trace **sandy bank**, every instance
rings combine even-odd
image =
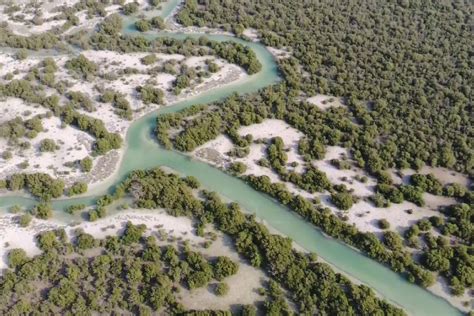
[[[195,244],[206,241],[204,239],[195,235],[191,220],[186,217],[175,217],[168,215],[164,210],[154,210],[156,211],[130,209],[93,222],[84,222],[77,225],[67,225],[63,222],[58,220],[40,220],[34,218],[28,227],[24,228],[18,224],[18,214],[0,214],[0,269],[6,268],[6,256],[9,250],[16,248],[21,248],[25,250],[28,255],[33,256],[40,253],[35,241],[35,237],[38,233],[54,229],[63,228],[70,236],[75,229],[81,229],[99,239],[109,235],[116,235],[119,231],[123,230],[125,224],[129,221],[136,225],[141,224],[145,224],[148,229],[147,233],[161,229],[165,231],[168,235],[190,241]]]
[[[93,100],[95,110],[76,109],[79,113],[102,120],[108,131],[118,133],[124,138],[131,124],[143,116],[156,110],[161,106],[154,104],[145,105],[138,97],[136,87],[150,84],[164,90],[164,106],[179,102],[219,87],[242,80],[249,77],[242,68],[212,56],[186,57],[182,55],[156,54],[158,61],[151,65],[144,65],[140,60],[149,53],[123,54],[111,51],[83,51],[82,53],[90,60],[100,66],[99,72],[103,74],[116,74],[115,78],[107,80],[97,76],[89,80],[84,80],[67,71],[63,66],[72,56],[56,56],[55,61],[59,68],[55,75],[57,81],[66,81],[71,84],[67,91],[81,92]],[[74,162],[91,155],[94,139],[88,134],[69,126],[63,126],[57,117],[43,119],[44,132],[39,133],[34,139],[28,140],[32,147],[26,150],[8,146],[8,140],[0,139],[1,148],[12,150],[13,158],[8,160],[0,159],[0,178],[4,179],[12,174],[22,172],[42,172],[63,180],[68,184],[80,181],[96,187],[113,178],[120,164],[124,150],[114,150],[103,156],[94,158],[94,166],[92,172],[85,174],[75,166]],[[172,91],[172,86],[176,76],[171,74],[150,72],[153,67],[161,66],[170,60],[193,69],[206,69],[206,60],[212,60],[219,66],[219,70],[208,77],[204,77],[176,95]],[[1,123],[19,116],[26,119],[38,114],[46,114],[48,111],[36,105],[29,105],[18,99],[8,98],[0,101],[0,113],[4,113],[0,119]],[[97,102],[101,94],[97,87],[114,90],[123,93],[130,104],[134,116],[130,121],[118,116],[112,104]],[[14,79],[20,79],[33,67],[39,64],[44,57],[31,56],[24,60],[17,60],[9,54],[1,54],[0,57],[5,57],[5,64],[0,69],[0,77],[17,70]],[[52,139],[59,145],[59,149],[52,153],[39,153],[38,148],[41,140]],[[133,74],[121,73],[126,68],[139,72]],[[69,101],[62,95],[61,104]],[[51,94],[56,92],[48,88],[46,93]],[[28,166],[19,166],[28,160]]]

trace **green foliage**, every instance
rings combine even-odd
[[[317,312],[331,314],[336,314],[342,310],[357,314],[371,314],[383,311],[392,314],[401,315],[401,311],[378,299],[368,288],[355,286],[346,279],[334,273],[328,265],[317,262],[309,262],[309,257],[295,251],[292,247],[291,240],[277,235],[271,235],[263,225],[257,223],[252,216],[244,216],[236,203],[225,204],[218,198],[217,194],[205,191],[201,192],[202,201],[195,198],[190,187],[175,175],[165,173],[159,169],[144,171],[133,171],[122,185],[133,198],[136,206],[150,208],[165,207],[170,214],[194,216],[201,222],[212,223],[221,231],[231,236],[238,252],[252,264],[263,268],[267,273],[290,293],[295,301],[299,302],[298,308],[300,312],[312,314]],[[200,256],[191,253],[185,258],[193,272],[186,276],[186,284],[191,288],[202,285],[216,273],[216,269],[204,261]],[[266,305],[270,311],[287,311],[287,306],[281,294],[272,285],[272,302]],[[168,259],[161,259],[167,262],[177,261],[176,254],[166,251],[163,255]],[[328,295],[317,304],[313,299],[320,296],[315,293],[324,293]],[[317,282],[323,277],[328,282]],[[359,234],[356,238],[360,239],[364,236]],[[344,291],[349,286],[351,291]],[[417,276],[425,271],[420,270]],[[305,207],[313,207],[310,203]],[[335,300],[338,304],[330,304]],[[372,243],[369,247],[374,247]]]
[[[9,269],[5,270],[0,277],[1,299],[0,314],[96,314],[137,314],[141,315],[162,314],[193,314],[178,303],[177,291],[182,285],[182,279],[173,280],[170,272],[188,266],[183,272],[183,279],[197,271],[188,263],[190,254],[172,246],[159,247],[152,237],[135,239],[136,231],[141,236],[143,228],[128,223],[124,235],[110,236],[102,240],[96,240],[90,235],[78,231],[71,242],[64,231],[46,231],[37,236],[38,247],[44,252],[31,258],[27,257],[25,251],[13,248],[8,254]],[[204,266],[210,267],[209,261],[198,253],[192,254]],[[175,261],[171,262],[162,254],[171,253]],[[216,315],[230,315],[230,312],[216,312]],[[42,284],[40,291],[37,284]]]
[[[71,205],[66,208],[65,211],[70,214],[75,214],[77,212],[82,210],[86,208],[86,205],[82,204],[78,204],[76,205]]]
[[[142,64],[146,65],[150,65],[156,63],[158,59],[155,54],[149,54],[142,58],[141,59]]]
[[[150,21],[151,25],[156,29],[161,30],[165,29],[166,26],[164,21],[162,17],[158,16],[157,17],[153,17]]]
[[[384,229],[388,229],[390,227],[390,223],[385,219],[382,219],[378,221],[378,224],[379,228]]]
[[[134,225],[130,222],[128,222],[124,233],[122,237],[121,238],[121,242],[125,244],[125,245],[129,245],[133,243],[138,243],[142,237],[142,236],[146,229],[146,225],[140,225],[136,226]]]
[[[37,204],[31,211],[32,214],[36,217],[40,219],[47,219],[52,217],[52,208],[50,204],[44,203],[39,203],[41,204]]]
[[[10,140],[15,140],[22,137],[34,138],[38,133],[43,131],[43,128],[40,116],[37,116],[25,121],[20,117],[4,122],[0,124],[0,137],[6,138]],[[3,159],[7,160],[11,158],[11,151],[4,151],[2,155]]]
[[[19,50],[15,55],[16,59],[20,60],[24,60],[28,57],[28,53],[27,50],[23,49]]]
[[[425,254],[425,266],[429,269],[433,271],[447,271],[450,267],[450,262],[448,258],[444,257],[443,253],[439,251],[434,250]]]
[[[353,200],[352,195],[346,192],[337,192],[331,194],[331,202],[338,208],[342,210],[348,210],[352,207],[353,203]]]
[[[92,235],[84,233],[82,233],[78,235],[76,239],[76,247],[77,245],[78,249],[82,249],[82,250],[94,248],[96,245],[96,243],[94,238]]]
[[[96,141],[94,150],[96,154],[101,155],[103,155],[110,151],[114,149],[119,149],[121,146],[123,141],[121,137],[118,133],[108,133]]]
[[[30,223],[32,219],[32,216],[29,214],[22,214],[19,219],[19,223],[21,227],[27,227]]]
[[[99,24],[99,28],[98,28],[101,33],[112,36],[116,36],[121,30],[122,28],[122,18],[117,14],[111,14],[104,19],[102,23]]]
[[[463,204],[452,205],[446,208],[445,212],[448,218],[448,223],[439,223],[437,227],[441,226],[440,228],[447,233],[457,236],[463,240],[465,240],[467,244],[472,244],[474,241],[474,204],[469,204],[461,203]]]
[[[87,172],[86,173],[91,171],[93,166],[93,162],[91,158],[90,157],[86,157],[80,161],[80,165],[83,172]]]
[[[403,247],[403,242],[401,238],[398,233],[390,231],[386,231],[383,235],[383,240],[387,247],[391,249],[392,250],[401,250]]]
[[[402,203],[404,199],[404,196],[402,192],[397,188],[388,184],[381,183],[376,186],[376,192],[380,194],[386,199],[393,203]]]
[[[0,25],[0,45],[9,47],[14,48],[18,48],[39,51],[37,50],[44,49],[51,49],[58,46],[59,41],[59,37],[51,32],[45,32],[38,34],[29,36],[25,36],[17,35],[11,32],[7,26]]]
[[[200,186],[199,180],[193,176],[188,176],[183,179],[185,181],[186,185],[193,189],[198,189]]]
[[[400,185],[400,190],[403,195],[404,199],[413,203],[421,207],[425,204],[423,197],[423,191],[418,188],[411,185],[402,185],[401,187]]]
[[[442,184],[431,174],[425,175],[419,174],[415,174],[410,177],[410,181],[412,185],[416,187],[425,192],[428,192],[435,195],[441,195],[442,193]]]
[[[229,287],[227,283],[218,283],[215,288],[215,294],[218,296],[226,296],[229,291]]]
[[[348,161],[344,160],[335,159],[331,159],[330,163],[337,168],[341,170],[349,170],[351,167],[350,163]]]
[[[69,105],[77,109],[83,109],[88,112],[92,112],[96,110],[92,102],[88,96],[81,92],[69,91],[67,94],[67,96],[70,101]]]
[[[40,143],[40,145],[39,150],[42,152],[54,152],[58,147],[53,139],[43,139]]]
[[[255,307],[256,306],[250,305],[245,305],[242,307],[241,314],[243,316],[257,316],[257,311]]]
[[[234,162],[236,163],[232,163],[229,167],[229,171],[234,174],[240,174],[244,173],[247,169],[247,167],[244,163],[240,162]]]
[[[123,14],[127,15],[131,15],[137,12],[139,8],[139,5],[135,2],[132,2],[128,3],[123,6],[122,5],[122,10]]]
[[[316,209],[312,203],[299,195],[295,196],[288,191],[285,186],[279,183],[271,183],[270,179],[266,176],[248,176],[244,178],[253,188],[266,193],[288,207],[332,237],[337,238],[359,249],[370,257],[388,265],[394,270],[398,272],[409,271],[409,277],[421,285],[425,284],[429,284],[432,277],[427,271],[419,267],[408,254],[400,250],[393,253],[385,248],[378,238],[373,233],[364,233],[360,232],[354,227],[344,222],[332,213],[330,209],[318,208]]]
[[[296,185],[300,188],[311,193],[316,192],[323,192],[331,189],[331,184],[325,173],[319,170],[315,166],[309,165],[304,171],[301,175],[294,172],[287,173],[287,175],[283,174],[283,180],[291,182]]]
[[[469,55],[473,34],[469,30],[470,7],[468,3],[447,3],[435,2],[423,3],[388,1],[378,3],[359,0],[336,3],[326,0],[310,5],[301,0],[281,2],[269,0],[254,2],[238,0],[232,2],[214,1],[187,1],[177,17],[178,21],[186,26],[194,25],[198,26],[221,27],[238,35],[246,28],[256,29],[265,45],[288,50],[292,56],[278,61],[288,90],[282,100],[287,96],[304,94],[308,96],[323,94],[345,97],[349,112],[358,124],[357,128],[328,131],[335,125],[341,126],[345,123],[336,117],[345,109],[332,109],[325,114],[326,119],[320,127],[307,124],[307,129],[322,130],[339,138],[352,138],[350,145],[363,166],[372,172],[393,167],[405,168],[409,166],[418,168],[424,164],[444,166],[469,173],[473,171],[473,136],[465,129],[473,124],[473,116],[469,115],[470,83],[471,77]],[[302,117],[307,120],[309,116],[313,110]],[[299,119],[297,111],[292,117]],[[449,81],[443,78],[456,78]],[[313,119],[319,119],[320,113]]]
[[[248,47],[239,43],[231,42],[218,42],[209,40],[205,37],[195,38],[188,38],[184,40],[165,38],[148,39],[142,36],[119,36],[118,32],[112,34],[108,34],[103,30],[104,26],[100,25],[97,32],[85,41],[80,36],[77,38],[72,37],[69,41],[86,49],[111,50],[130,53],[135,52],[165,53],[172,54],[179,53],[187,56],[194,55],[198,56],[205,54],[212,55],[224,59],[230,63],[237,64],[246,70],[250,75],[259,72],[262,67],[254,51]],[[159,18],[153,18],[148,23],[155,28],[160,29],[164,28],[164,22]],[[187,86],[190,77],[182,75],[176,84],[182,87]]]
[[[71,59],[66,62],[65,67],[69,70],[76,73],[82,77],[84,79],[91,77],[89,76],[94,76],[97,74],[98,70],[98,66],[94,63],[89,60],[82,54],[77,57]]]
[[[466,188],[461,185],[456,183],[446,185],[443,189],[443,195],[450,197],[452,197],[461,198],[465,196],[467,192],[466,193]]]
[[[69,188],[68,193],[69,196],[79,195],[87,192],[88,187],[87,183],[82,182],[79,182],[75,183]]]
[[[148,104],[153,103],[158,105],[163,103],[163,100],[164,94],[162,90],[158,88],[154,88],[153,86],[149,85],[144,85],[146,86],[137,87],[136,91],[140,93],[140,97],[143,102],[143,103]]]
[[[156,7],[160,5],[163,1],[164,0],[150,0],[148,1],[150,5]]]
[[[22,210],[21,206],[17,205],[12,205],[14,206],[10,207],[9,212],[15,214],[21,212]]]
[[[14,174],[7,180],[9,190],[16,191],[26,189],[34,196],[39,198],[44,201],[48,201],[54,198],[58,198],[63,194],[64,190],[64,181],[57,179],[52,179],[48,174],[40,173],[34,173],[32,174]]]
[[[142,19],[135,22],[135,26],[138,31],[142,32],[146,32],[150,30],[151,28],[151,23],[147,21]]]
[[[215,115],[208,117],[201,118],[195,119],[200,122],[193,127],[185,130],[177,136],[175,140],[174,145],[178,150],[185,151],[191,151],[201,144],[218,136],[223,125],[220,117]],[[156,127],[158,129],[162,126],[160,125]]]
[[[28,261],[29,259],[26,253],[23,249],[13,249],[8,252],[8,266],[13,269],[22,265]]]
[[[13,153],[12,155],[11,151],[5,151],[2,153],[2,157],[4,160],[8,160],[12,158],[13,157]]]
[[[268,159],[273,168],[277,170],[285,166],[288,158],[284,148],[284,144],[282,139],[279,137],[277,137],[272,139],[272,143],[267,149],[267,153]]]
[[[217,258],[217,259],[213,265],[214,274],[214,278],[219,281],[223,280],[223,279],[235,274],[238,272],[238,264],[234,263],[230,258],[221,256]]]
[[[206,60],[206,64],[208,68],[208,71],[212,73],[214,73],[218,72],[220,68],[214,61],[210,60]]]

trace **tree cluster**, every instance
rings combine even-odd
[[[418,168],[424,164],[446,167],[473,174],[473,116],[469,115],[471,107],[471,94],[472,68],[469,43],[474,40],[468,21],[471,14],[471,8],[467,1],[456,3],[398,1],[394,0],[378,3],[358,0],[336,3],[326,0],[315,3],[301,0],[282,2],[267,0],[255,2],[240,0],[230,2],[214,0],[204,1],[188,0],[176,18],[184,25],[218,27],[241,35],[246,28],[256,29],[265,45],[288,50],[292,56],[278,61],[288,89],[286,96],[326,94],[345,98],[349,113],[357,123],[360,136],[346,145],[353,149],[367,168],[372,171],[394,167],[402,169],[409,167]],[[331,109],[320,129],[335,123],[333,114],[342,109]],[[341,131],[340,136],[353,138],[352,128]],[[308,122],[306,128],[317,128]],[[317,138],[323,140],[325,136],[321,135]],[[304,115],[307,120],[309,113]]]
[[[243,214],[237,204],[233,203],[227,204],[222,202],[216,193],[201,191],[202,201],[195,197],[191,188],[187,186],[186,181],[173,174],[168,174],[158,169],[145,171],[135,170],[121,185],[127,193],[133,196],[136,206],[150,208],[165,207],[170,214],[192,216],[199,221],[198,227],[207,223],[212,223],[221,231],[231,236],[238,252],[254,266],[264,269],[277,284],[285,288],[289,296],[297,305],[298,312],[312,314],[316,313],[335,314],[343,313],[354,314],[371,314],[382,312],[398,315],[403,315],[402,311],[377,298],[373,292],[367,287],[354,285],[345,277],[336,273],[326,264],[314,261],[313,257],[294,250],[290,239],[277,235],[273,235],[261,224],[257,223],[252,216]],[[268,311],[277,314],[285,313],[287,306],[278,290],[272,289],[274,304],[267,303]],[[215,272],[227,274],[235,269],[221,259],[214,264]]]
[[[16,191],[25,189],[26,190],[35,197],[36,197],[43,201],[48,201],[54,198],[58,198],[63,195],[65,185],[63,181],[58,179],[53,179],[50,175],[43,173],[20,174],[12,174],[7,180],[7,188],[12,191]]]
[[[136,226],[129,222],[126,226],[124,232],[117,236],[108,236],[104,239],[99,240],[79,230],[71,241],[63,230],[41,232],[37,237],[37,244],[43,253],[29,258],[23,249],[14,249],[8,252],[8,268],[0,277],[0,314],[104,314],[127,313],[140,315],[167,314],[185,315],[189,313],[176,297],[176,291],[183,286],[189,286],[193,288],[206,286],[214,277],[215,270],[220,280],[235,273],[235,263],[224,257],[219,257],[216,264],[199,253],[169,245],[159,246],[155,237],[146,237],[144,233],[146,228],[143,224]]]

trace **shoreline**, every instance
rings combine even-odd
[[[94,164],[93,169],[87,174],[82,173],[77,175],[74,174],[64,177],[56,175],[56,177],[63,180],[67,186],[77,182],[85,182],[89,186],[88,191],[84,194],[75,196],[70,198],[86,197],[91,196],[96,194],[89,194],[91,191],[99,189],[103,193],[116,179],[125,155],[127,147],[128,132],[133,125],[145,118],[158,112],[163,109],[171,107],[179,103],[184,102],[215,89],[220,89],[230,85],[239,84],[253,77],[245,72],[241,67],[233,64],[224,64],[223,68],[217,78],[210,77],[210,80],[200,83],[195,87],[187,88],[182,95],[176,96],[167,93],[165,96],[164,105],[159,106],[141,107],[131,122],[126,122],[122,134],[124,141],[120,149],[111,151],[105,155],[98,157]],[[3,172],[1,178],[7,178],[12,174],[17,173],[16,169],[13,165]],[[67,200],[68,196],[64,196],[57,200]],[[0,192],[0,198],[5,195]],[[12,192],[12,195],[19,195]],[[32,197],[27,195],[24,197]]]
[[[120,170],[120,166],[121,166],[125,157],[125,152],[127,151],[127,147],[128,146],[124,145],[118,152],[119,157],[117,161],[110,166],[110,174],[101,180],[95,182],[90,183],[91,186],[88,191],[95,190],[103,186],[105,186],[110,182],[114,182]],[[164,108],[171,107],[175,104],[173,102],[172,104],[155,109],[150,109],[150,111],[146,112],[135,120],[130,125],[126,130],[126,138],[128,138],[128,132],[130,131],[130,127],[135,123],[151,115]],[[216,88],[220,88],[220,86],[212,87],[207,90],[200,92],[196,94],[192,94],[186,97],[182,100],[178,100],[174,102],[177,103],[182,102],[197,96],[200,94]],[[59,200],[65,200],[80,197],[84,197],[93,196],[86,193],[85,194],[69,198],[61,199]],[[458,307],[450,302],[450,301],[441,295],[436,295],[435,295],[444,299],[449,302],[453,306]],[[113,215],[104,218],[104,220],[109,219]],[[264,225],[269,228],[273,227],[268,224]],[[224,35],[226,34],[213,33],[219,35]],[[230,82],[229,84],[233,84],[237,82]],[[427,290],[434,294],[430,289]],[[344,272],[344,275],[348,275],[348,274]],[[193,32],[193,29],[188,32]],[[16,196],[16,193],[11,195]],[[203,33],[202,32],[195,32],[197,33]],[[223,86],[227,85],[227,84],[223,84]],[[0,199],[2,196],[0,193]],[[123,142],[125,144],[128,142]]]
[[[422,288],[433,295],[446,301],[452,306],[463,312],[469,312],[470,310],[469,306],[465,306],[462,302],[471,300],[469,293],[469,289],[466,289],[465,295],[458,297],[449,294],[448,289],[444,287],[446,282],[438,278],[435,284],[428,288]],[[317,253],[319,261],[326,263],[334,270],[349,278],[352,281],[357,284],[366,284],[352,274],[334,265],[327,261]],[[327,234],[315,226],[314,229],[318,230],[325,238],[331,239],[347,247],[371,260],[373,260],[358,249],[339,240]],[[282,233],[262,219],[257,217],[263,225],[268,228],[271,233],[277,234],[285,237],[289,237]],[[210,162],[199,157],[196,157],[191,154],[186,154],[189,158],[196,159],[213,167],[218,168],[224,172],[225,170]],[[378,296],[385,299],[391,303],[401,308],[402,306],[388,297],[380,294],[376,289],[372,289],[376,294]],[[294,249],[309,253],[308,250],[294,241],[292,241],[293,247]],[[389,269],[386,265],[380,264],[388,269]],[[253,214],[251,213],[246,211],[247,214]],[[294,214],[299,217],[301,215]]]
[[[262,157],[254,157],[250,159],[252,155],[252,145],[250,155],[240,159],[230,158],[225,155],[226,151],[230,150],[233,146],[232,142],[224,135],[219,135],[218,137],[196,148],[193,152],[183,153],[189,157],[225,171],[227,165],[236,161],[243,161],[249,167],[247,162],[257,160]],[[436,283],[430,287],[424,289],[432,294],[447,301],[452,306],[464,312],[469,312],[469,306],[465,306],[463,302],[471,300],[468,288],[463,296],[458,297],[451,295],[444,279],[438,277]],[[415,215],[410,215],[402,211],[404,208],[411,207],[416,208],[419,216],[423,218],[430,215],[436,214],[435,211],[427,210],[423,211],[419,208],[406,202],[405,203],[392,205],[392,211],[387,213],[385,208],[379,209],[379,213],[384,213],[385,217],[394,220],[401,216],[409,222],[415,218],[409,217]],[[277,182],[284,183],[287,188],[293,193],[302,195],[304,197],[312,197],[313,195],[292,186],[288,186],[288,183],[281,182],[277,174],[272,170],[258,166],[259,170],[252,170],[253,165],[244,173],[247,175],[257,173],[257,175],[265,175],[269,176],[272,182]],[[352,212],[351,221],[357,221],[362,225],[355,225],[361,231],[371,231],[371,229],[360,229],[365,226],[366,217],[359,217],[356,215],[367,202],[361,201],[355,204],[348,214]],[[365,254],[355,247],[348,245],[326,234],[318,228],[314,227],[326,237],[337,241],[359,253],[369,258]],[[253,133],[254,139],[262,138],[261,133],[265,134],[273,132],[268,129],[262,127],[262,129]],[[275,136],[280,136],[284,139],[285,145],[289,145],[295,139],[290,136],[286,137],[280,134]],[[238,133],[243,136],[252,127],[246,126],[240,129]],[[361,283],[358,279],[342,269],[333,267],[336,271],[341,271],[344,275],[353,277]],[[317,163],[332,159],[331,154],[327,153],[325,158]],[[205,152],[206,149],[216,152],[209,157],[209,153]],[[279,128],[278,130],[285,131],[286,134],[291,134],[287,129]],[[275,229],[270,230],[284,236],[286,236]],[[380,230],[373,225],[375,234]],[[273,227],[265,223],[265,226],[270,229]],[[261,127],[267,125],[260,123]],[[254,137],[256,133],[260,137]],[[267,174],[271,171],[272,175]],[[397,228],[393,225],[392,229]],[[388,297],[382,296],[388,300]]]
[[[204,89],[196,90],[188,93],[182,97],[177,97],[168,104],[155,108],[151,108],[142,112],[140,116],[136,117],[131,123],[126,130],[124,144],[120,149],[111,151],[111,153],[118,153],[118,159],[111,165],[106,165],[106,169],[105,173],[109,173],[106,176],[96,181],[88,182],[89,188],[85,194],[74,197],[85,197],[94,196],[88,192],[90,191],[95,191],[99,188],[99,191],[105,191],[116,180],[122,164],[124,160],[128,145],[129,132],[133,124],[145,119],[150,116],[155,114],[162,109],[172,107],[178,103],[184,102],[200,95],[200,94],[208,92],[214,89],[218,89],[233,84],[237,84],[251,77],[245,73],[239,73],[237,79],[224,80],[224,82]],[[65,200],[68,198],[62,198],[58,200]],[[232,79],[234,74],[230,74]]]

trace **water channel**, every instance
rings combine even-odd
[[[151,168],[163,166],[173,169],[181,174],[195,176],[208,189],[219,193],[225,198],[239,203],[246,211],[254,214],[269,226],[290,238],[306,250],[315,252],[338,270],[369,286],[387,300],[401,307],[410,315],[461,315],[460,311],[453,307],[448,302],[417,286],[410,283],[386,267],[338,241],[324,235],[316,228],[285,207],[277,203],[266,195],[256,191],[242,181],[227,174],[209,165],[191,158],[178,152],[164,149],[157,144],[152,135],[158,114],[175,112],[195,104],[204,104],[222,99],[234,93],[244,94],[253,92],[276,83],[280,80],[275,60],[269,51],[261,44],[246,41],[230,36],[190,33],[192,34],[162,32],[152,34],[148,33],[147,37],[165,36],[179,38],[206,36],[211,40],[239,42],[250,47],[256,54],[262,65],[262,71],[243,80],[210,90],[181,102],[164,107],[134,122],[127,133],[125,153],[116,176],[100,187],[89,192],[85,197],[57,200],[53,202],[53,207],[58,211],[69,205],[83,203],[87,205],[93,204],[96,198],[107,192],[113,185],[124,179],[131,170]],[[35,204],[35,200],[22,196],[8,196],[0,197],[0,208],[6,209],[14,204],[29,208]],[[165,3],[161,15],[167,18],[174,10],[181,0],[171,0]],[[133,21],[128,19],[123,32],[132,35],[136,32],[133,25]]]

